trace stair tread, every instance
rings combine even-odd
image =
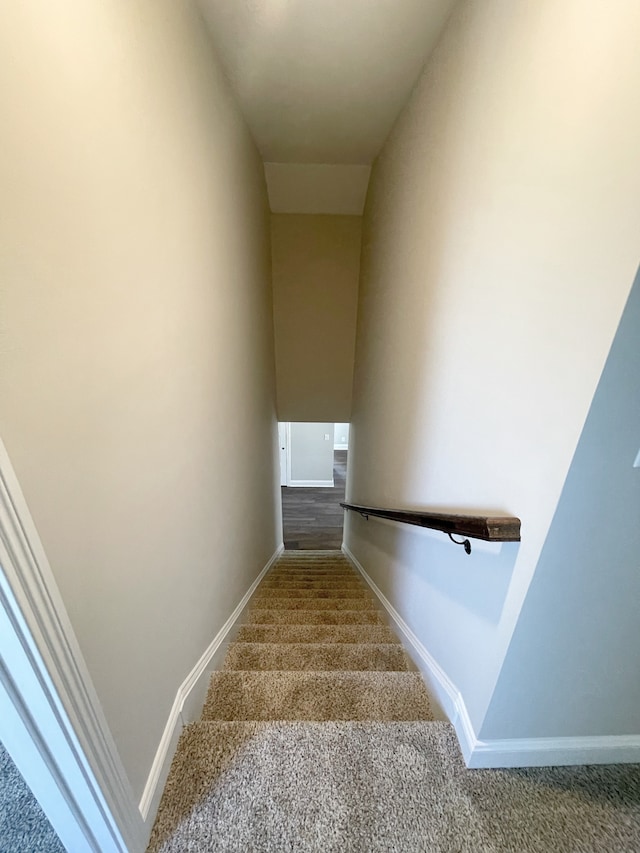
[[[321,569],[297,568],[292,568],[284,570],[273,570],[265,576],[265,579],[296,579],[319,580],[330,578],[336,578],[354,580],[361,580],[358,574],[351,570],[333,570],[325,568]]]
[[[260,720],[428,720],[433,718],[427,692],[419,672],[330,671],[253,671],[222,671],[213,673],[201,719]]]
[[[375,643],[400,643],[397,638],[389,627],[376,625],[246,625],[240,625],[235,640],[236,642],[285,643],[360,643],[364,642]]]
[[[354,571],[350,569],[337,569],[321,568],[312,569],[308,567],[298,567],[300,568],[272,569],[265,577],[266,579],[279,577],[284,579],[295,578],[321,579],[324,577],[332,577],[347,578],[361,581],[361,577]]]
[[[236,642],[230,644],[223,665],[223,670],[339,670],[408,671],[410,662],[402,646],[396,643],[391,644],[301,643],[248,643]]]
[[[260,589],[364,589],[369,590],[368,586],[355,578],[324,578],[321,580],[308,580],[304,578],[266,578],[260,585]]]
[[[293,597],[294,598],[262,596],[258,590],[251,603],[252,607],[259,609],[306,609],[313,610],[317,609],[328,610],[366,610],[376,608],[373,599],[357,598],[315,598]]]
[[[342,599],[347,598],[372,599],[372,595],[370,591],[365,588],[357,589],[351,589],[325,588],[321,589],[315,588],[310,589],[302,588],[287,589],[279,587],[275,588],[261,586],[255,595],[264,598],[312,598],[319,599],[338,598]]]
[[[249,624],[326,624],[330,625],[353,624],[362,624],[384,625],[386,621],[377,609],[343,610],[329,609],[325,610],[293,609],[273,609],[266,606],[261,608],[255,605],[244,616],[245,622]]]

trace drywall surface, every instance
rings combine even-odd
[[[291,482],[320,482],[332,484],[333,480],[334,436],[334,423],[291,423],[290,428],[290,450]]]
[[[272,215],[273,290],[278,414],[281,421],[335,422],[338,418],[350,420],[355,340],[361,230],[361,218],[353,216],[291,215]]]
[[[459,4],[373,170],[365,212],[347,495],[354,502],[383,506],[508,513],[522,518],[522,543],[488,547],[478,544],[469,558],[442,535],[347,516],[345,541],[462,694],[476,732],[480,730],[521,606],[542,549],[589,407],[637,268],[640,225],[640,114],[636,108],[640,56],[634,46],[640,23],[640,6],[632,0],[620,0],[615,8],[569,0],[516,3],[505,0],[474,0]]]
[[[338,214],[362,216],[371,168],[367,165],[285,163],[265,163],[265,171],[270,207],[273,213],[298,214]]]
[[[341,449],[348,449],[349,433],[349,423],[335,423],[334,428],[334,447]]]
[[[140,796],[177,690],[280,542],[268,210],[262,164],[210,50],[206,31],[191,3],[133,0],[38,3],[26,0],[7,9],[0,39],[0,110],[4,118],[0,164],[2,247],[0,254],[0,431],[24,491],[135,794]]]
[[[640,275],[634,285],[595,395],[546,540],[481,731],[481,737],[550,737],[580,735],[623,735],[640,733],[640,682],[637,669],[640,658],[640,633],[638,629],[640,526],[640,469],[632,467],[640,444]]]

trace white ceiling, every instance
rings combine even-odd
[[[455,0],[201,0],[216,51],[231,81],[264,161],[272,163],[370,165],[380,150],[442,28]]]

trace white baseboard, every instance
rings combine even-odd
[[[334,444],[334,450],[348,450],[348,444]]]
[[[628,763],[640,763],[640,736],[635,735],[627,736],[597,736],[491,740],[487,741],[475,740],[467,765],[472,768],[522,767],[595,764]]]
[[[334,488],[334,479],[329,480],[292,480],[287,483],[287,487],[315,487]]]
[[[355,566],[387,611],[395,627],[413,651],[418,666],[428,686],[439,702],[443,711],[454,726],[466,765],[470,768],[496,768],[620,763],[640,763],[640,735],[480,740],[476,734],[462,695],[457,688],[373,581],[347,546],[343,545],[342,550]]]
[[[457,688],[382,592],[369,576],[364,568],[347,546],[343,545],[342,550],[363,577],[388,613],[394,626],[413,652],[415,661],[440,708],[435,710],[442,710],[444,714],[454,725],[460,739],[456,719],[464,720],[466,729],[473,730],[460,693]]]
[[[221,653],[223,645],[260,582],[283,551],[285,547],[281,544],[270,558],[221,629],[217,634],[178,689],[147,780],[139,805],[139,810],[145,822],[155,816],[181,731],[183,726],[198,717],[206,694],[209,672],[214,666],[216,655]]]

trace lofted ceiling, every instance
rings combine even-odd
[[[216,50],[234,89],[265,163],[308,164],[370,165],[378,154],[444,24],[455,0],[200,0]],[[335,185],[344,180],[344,170],[335,173]]]

